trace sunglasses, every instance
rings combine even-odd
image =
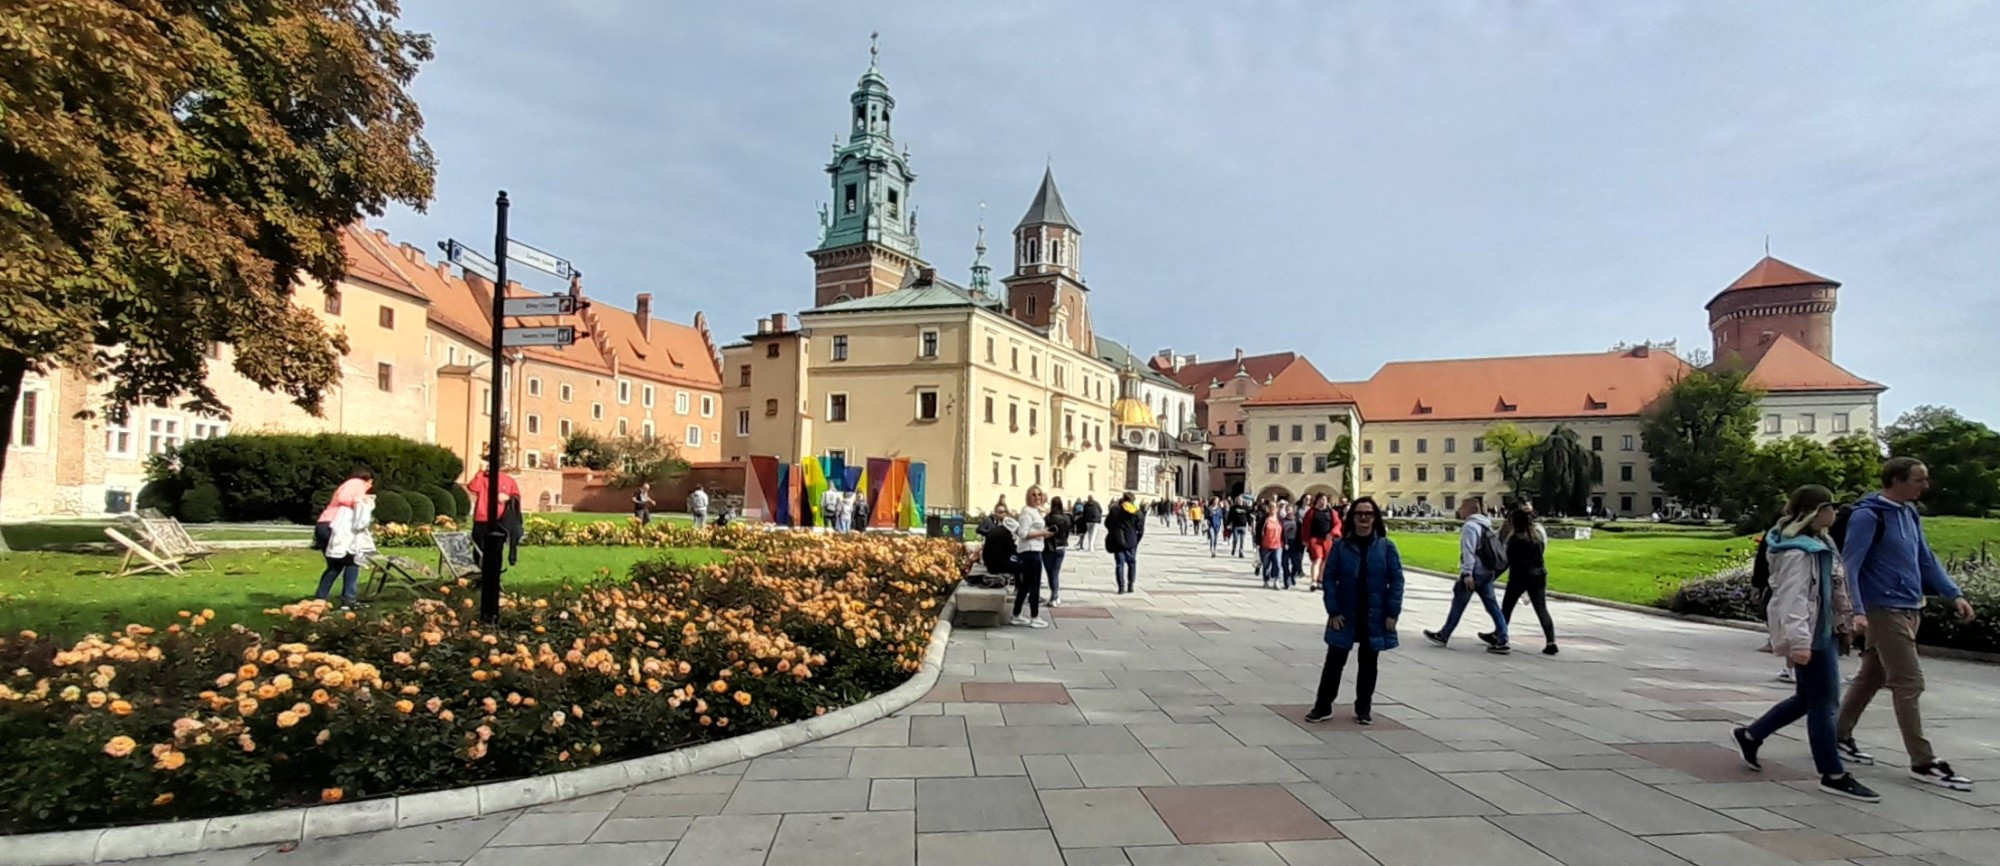
[[[1377,516],[1375,511],[1357,511],[1352,515],[1355,519],[1366,518],[1372,519]]]

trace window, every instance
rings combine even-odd
[[[1842,412],[1833,414],[1831,421],[1831,428],[1833,432],[1840,433],[1849,432],[1850,417],[1849,413]]]
[[[1418,466],[1416,469],[1416,481],[1421,482],[1428,482],[1428,466]]]
[[[542,395],[542,380],[538,377],[530,377],[527,381],[528,395],[538,397]]]
[[[1296,442],[1303,441],[1303,425],[1297,424],[1292,424],[1290,430],[1290,440]]]
[[[447,353],[446,358],[448,366],[457,364],[457,346],[447,346]]]
[[[1619,480],[1625,482],[1629,482],[1634,480],[1634,466],[1631,464],[1624,464],[1620,466]]]
[[[539,468],[540,464],[540,456],[538,452],[530,451],[525,453],[524,458],[525,467],[531,469]]]
[[[994,337],[988,336],[985,341],[985,358],[988,363],[994,363],[996,360],[996,347]],[[997,481],[997,467],[996,469],[996,483]]]
[[[591,405],[591,416],[593,420],[602,420],[604,417],[604,409],[602,403],[594,402]]]
[[[831,345],[831,361],[844,361],[848,359],[848,339],[846,335],[833,335]]]
[[[1625,434],[1621,436],[1621,451],[1635,451],[1635,436],[1632,434]]]
[[[1601,452],[1603,449],[1603,437],[1600,435],[1593,435],[1590,440],[1590,450],[1594,452]]]
[[[13,444],[26,449],[39,446],[39,423],[44,393],[40,390],[22,390],[17,399],[16,430],[13,439]]]
[[[566,403],[572,402],[573,396],[573,390],[571,385],[567,383],[559,384],[558,395],[560,401]]]
[[[572,425],[570,419],[563,418],[558,420],[558,435],[566,440],[572,432]]]
[[[1662,511],[1664,507],[1664,501],[1662,497],[1654,496],[1651,500],[1651,508],[1654,513]]]
[[[178,446],[181,442],[180,423],[177,419],[154,418],[148,421],[148,433],[147,454],[159,454]],[[23,408],[28,408],[27,399],[31,392],[24,392],[22,396]]]
[[[540,434],[540,420],[538,415],[534,414],[529,414],[525,416],[525,428],[527,433],[532,434]]]
[[[631,382],[622,379],[616,382],[617,388],[617,399],[619,404],[628,406],[631,402],[632,392]]]
[[[702,429],[696,425],[691,424],[686,426],[685,435],[685,440],[688,447],[694,448],[702,446]]]
[[[1393,454],[1400,453],[1400,439],[1389,439],[1389,453]]]
[[[1444,475],[1443,480],[1446,482],[1455,482],[1456,478],[1455,466],[1446,466],[1444,469]]]
[[[936,421],[939,416],[939,395],[935,389],[922,389],[917,392],[917,398],[916,419],[922,421]]]
[[[995,415],[995,401],[993,396],[989,395],[984,397],[983,412],[983,419],[985,423],[993,423]]]
[[[378,311],[378,324],[385,329],[393,329],[395,324],[395,312],[393,308],[386,306],[381,306]]]
[[[105,429],[106,439],[106,450],[110,456],[132,456],[134,445],[132,431],[128,425],[111,423],[107,421]],[[25,402],[33,392],[22,392],[20,400]]]
[[[1026,297],[1026,317],[1032,319],[1036,316],[1037,310],[1037,299],[1035,295],[1031,294]]]
[[[325,297],[324,309],[326,313],[337,316],[341,314],[342,308],[342,299],[340,295],[330,292]]]
[[[1018,347],[1010,347],[1010,369],[1015,372],[1018,372],[1020,368],[1019,361],[1020,351]]]
[[[778,415],[778,401],[774,398],[765,400],[765,415],[768,417],[774,417]]]
[[[1445,453],[1456,453],[1456,439],[1453,437],[1448,437],[1443,440]]]
[[[1314,425],[1314,441],[1325,441],[1327,438],[1327,425],[1323,423]]]
[[[1630,495],[1621,495],[1620,500],[1620,512],[1628,513],[1633,510],[1633,497]]]
[[[1280,457],[1273,455],[1268,458],[1268,471],[1272,474],[1277,474],[1280,470]]]
[[[766,358],[778,358],[781,354],[781,346],[775,342],[771,342],[766,345]]]
[[[703,394],[700,399],[700,413],[701,417],[714,417],[715,413],[715,399],[713,395]]]
[[[1314,456],[1314,472],[1319,473],[1323,473],[1328,471],[1329,465],[1326,454],[1319,454]]]
[[[992,479],[994,484],[999,484],[1001,480],[1001,466],[1000,461],[996,459],[992,464]]]
[[[1764,420],[1764,432],[1768,434],[1777,434],[1782,432],[1782,426],[1781,417],[1777,414],[1766,414]]]
[[[690,410],[690,394],[685,391],[677,391],[675,397],[675,412],[680,415],[687,415]]]
[[[1019,427],[1019,404],[1010,402],[1009,411],[1009,425],[1010,431],[1018,431]]]
[[[920,357],[927,358],[937,358],[939,353],[939,332],[935,330],[923,330],[920,336]]]
[[[628,419],[620,417],[616,422],[616,431],[618,436],[626,436],[629,432]]]
[[[1374,454],[1374,440],[1363,440],[1363,454]]]
[[[1267,432],[1267,440],[1272,442],[1279,441],[1280,437],[1280,429],[1279,425],[1268,425]]]
[[[491,387],[482,387],[478,404],[482,415],[489,416],[492,414],[492,401],[493,395]]]
[[[1481,466],[1474,466],[1472,472],[1472,479],[1475,483],[1479,483],[1485,481],[1485,467]]]
[[[1814,413],[1803,413],[1800,418],[1799,427],[1799,433],[1816,433],[1816,417]]]
[[[388,363],[378,363],[376,381],[378,390],[388,392],[393,390],[393,366]]]
[[[1472,451],[1475,453],[1483,453],[1486,449],[1485,440],[1481,437],[1475,437],[1472,441]]]
[[[736,418],[736,434],[739,438],[749,436],[751,415],[750,410],[746,409],[739,409]]]
[[[848,395],[844,393],[838,393],[828,395],[827,420],[831,422],[845,422],[848,417]]]
[[[1028,410],[1028,423],[1029,431],[1032,435],[1038,432],[1038,408],[1034,406],[1030,406]]]
[[[1363,467],[1363,480],[1367,482],[1374,482],[1374,471],[1373,467]]]
[[[1216,431],[1217,435],[1227,435],[1227,422],[1218,422]]]
[[[1303,455],[1291,455],[1289,461],[1291,474],[1299,474],[1303,473]]]
[[[1419,438],[1415,441],[1416,449],[1416,453],[1422,454],[1428,452],[1428,440],[1425,438]]]
[[[1053,384],[1058,388],[1066,387],[1066,366],[1061,364],[1052,364],[1052,378]]]
[[[1009,467],[1009,486],[1018,486],[1019,481],[1018,476],[1018,463],[1010,463]]]
[[[751,385],[752,379],[752,366],[747,364],[739,366],[739,387],[747,387]]]
[[[642,405],[648,408],[654,407],[656,402],[656,390],[654,386],[650,385],[646,385],[642,387],[641,395]]]
[[[832,460],[836,460],[844,462],[847,458],[847,453],[845,449],[826,449],[825,456]]]
[[[1039,355],[1030,354],[1030,378],[1039,378]]]
[[[1400,467],[1393,466],[1389,468],[1389,482],[1400,482]]]
[[[219,421],[194,421],[190,426],[191,431],[188,441],[211,439],[225,435],[227,431],[227,423]]]
[[[844,186],[844,212],[851,214],[857,212],[858,202],[857,184],[849,183]],[[856,109],[858,122],[862,120],[861,113],[863,109],[857,105]]]

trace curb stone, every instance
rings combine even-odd
[[[940,675],[956,606],[955,595],[944,600],[919,670],[901,685],[859,703],[787,725],[668,752],[549,775],[348,803],[290,808],[203,819],[95,829],[0,836],[0,866],[66,866],[310,840],[477,817],[622,789],[733,764],[855,729],[914,704],[934,686]]]

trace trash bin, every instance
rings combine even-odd
[[[953,514],[947,520],[947,534],[950,538],[963,541],[963,530],[965,523],[965,517],[961,514]]]
[[[936,514],[926,515],[925,524],[927,537],[934,538],[945,537],[944,520],[942,516]]]
[[[113,514],[123,514],[132,511],[132,495],[129,491],[117,490],[107,490],[105,495],[106,501],[106,512]]]

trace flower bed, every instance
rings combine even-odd
[[[1971,623],[1959,623],[1953,607],[1934,598],[1926,603],[1919,635],[1921,644],[1981,652],[2000,652],[2000,565],[1990,561],[1952,560],[1946,567],[1980,615]],[[1752,588],[1750,568],[1742,567],[1683,584],[1669,601],[1668,608],[1682,613],[1750,621],[1763,621],[1764,613]]]
[[[709,547],[755,553],[766,553],[798,549],[816,544],[813,533],[780,531],[743,521],[724,526],[695,527],[661,520],[642,525],[636,518],[623,518],[608,514],[602,521],[555,521],[532,517],[524,520],[522,544],[530,546],[565,546]],[[442,515],[431,523],[382,525],[376,528],[375,539],[380,548],[430,547],[434,533],[469,529]]]
[[[192,611],[158,629],[140,625],[63,647],[29,632],[0,640],[0,833],[204,816],[466,785],[568,769],[655,752],[805,719],[894,686],[918,668],[941,602],[959,575],[959,545],[907,537],[833,537],[723,530],[684,530],[760,552],[719,565],[683,566],[664,561],[635,565],[630,585],[565,588],[546,598],[506,598],[499,623],[480,624],[468,589],[376,617],[330,611],[322,601],[286,606],[287,621],[264,634]]]

